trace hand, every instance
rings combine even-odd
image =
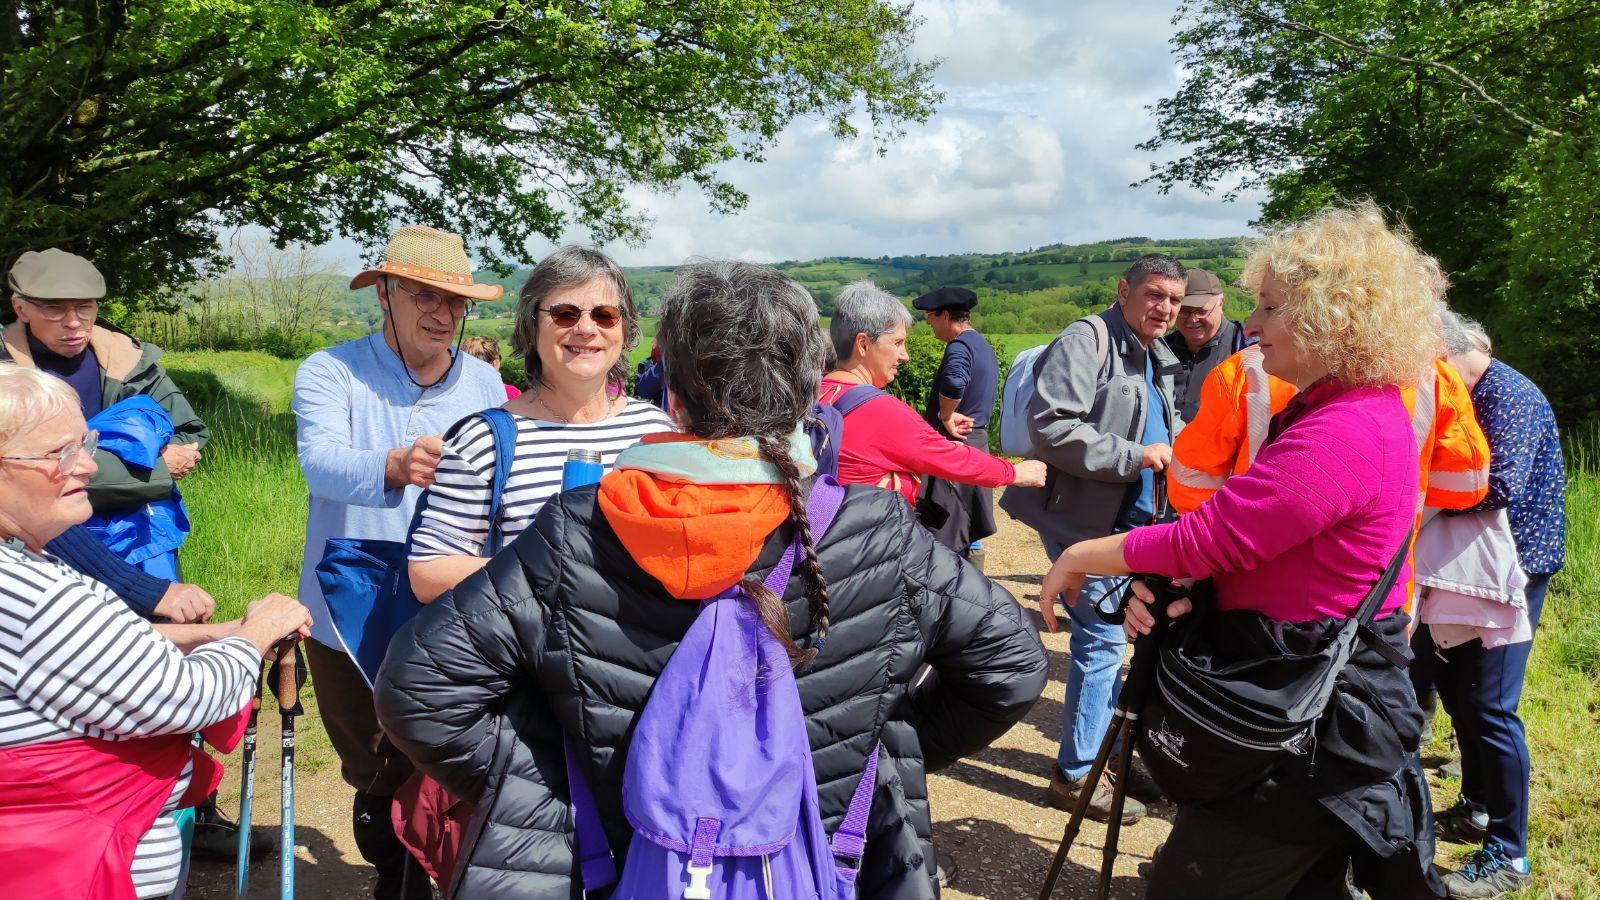
[[[193,470],[201,457],[201,451],[197,445],[168,443],[159,454],[166,463],[170,473],[174,479],[181,479]]]
[[[1011,485],[1021,487],[1043,487],[1047,474],[1046,464],[1037,460],[1023,460],[1015,464],[1015,474]]]
[[[239,633],[249,639],[265,657],[278,642],[287,637],[309,637],[312,620],[309,610],[293,598],[273,593],[249,605],[239,625]]]
[[[1156,443],[1144,446],[1141,463],[1141,468],[1149,468],[1158,472],[1163,470],[1169,466],[1172,460],[1172,450],[1170,446],[1164,443]]]
[[[215,609],[215,602],[210,594],[196,585],[174,582],[163,595],[154,610],[154,614],[175,624],[188,624],[205,622],[209,620]]]
[[[1078,570],[1069,549],[1060,555],[1042,580],[1040,600],[1040,611],[1047,632],[1054,633],[1059,630],[1055,600],[1059,597],[1069,608],[1076,605],[1087,574]]]
[[[958,412],[953,412],[947,417],[942,417],[941,419],[947,431],[958,438],[965,438],[971,431],[975,422],[972,418]]]
[[[1149,607],[1156,601],[1154,593],[1143,581],[1136,578],[1131,582],[1132,594],[1126,607],[1123,625],[1126,634],[1130,640],[1137,639],[1140,635],[1147,634],[1154,628],[1155,618]],[[1172,600],[1167,607],[1167,615],[1170,620],[1186,614],[1192,610],[1192,604],[1188,597]]]
[[[402,472],[407,482],[425,489],[431,486],[434,481],[436,468],[440,461],[443,450],[442,435],[429,435],[420,437],[404,452],[401,462]]]

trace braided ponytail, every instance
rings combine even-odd
[[[817,555],[805,502],[806,497],[802,484],[802,475],[789,453],[787,437],[756,436],[756,441],[763,455],[776,466],[783,478],[791,509],[790,518],[801,544],[801,556],[797,570],[805,585],[810,615],[809,630],[812,635],[811,648],[813,655],[821,650],[825,643],[830,625],[830,613],[826,582]]]

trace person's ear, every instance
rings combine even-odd
[[[872,342],[865,333],[858,332],[854,340],[853,355],[858,358],[864,357],[865,353],[871,349]]]
[[[385,312],[389,311],[389,300],[388,295],[387,279],[381,277],[374,282],[374,286],[379,300],[380,306]]]
[[[20,297],[13,295],[10,302],[18,321],[25,325],[29,325],[29,311],[25,308],[29,305],[23,301]]]

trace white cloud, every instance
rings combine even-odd
[[[819,256],[994,251],[1132,235],[1201,237],[1243,234],[1259,210],[1259,195],[1232,204],[1183,188],[1163,196],[1152,187],[1132,188],[1156,158],[1135,148],[1157,132],[1148,106],[1177,88],[1180,75],[1170,44],[1174,0],[917,0],[915,11],[924,19],[913,50],[921,58],[945,59],[934,80],[948,98],[931,120],[908,131],[880,155],[867,130],[855,141],[837,142],[818,121],[797,121],[768,150],[764,164],[732,164],[723,173],[750,195],[748,208],[732,216],[714,214],[694,187],[664,195],[635,189],[628,196],[656,222],[643,247],[607,247],[624,264],[673,264],[695,255],[771,261]],[[577,229],[566,240],[585,241],[588,235]],[[528,247],[535,256],[549,248],[542,244]]]

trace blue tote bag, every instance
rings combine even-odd
[[[334,629],[346,651],[356,663],[370,687],[374,681],[393,635],[423,607],[412,591],[408,574],[409,541],[350,538],[327,539],[323,557],[315,568]],[[489,426],[494,440],[495,459],[490,498],[487,555],[492,556],[500,550],[501,536],[498,521],[502,495],[515,452],[516,426],[509,412],[494,407],[480,413]],[[408,530],[408,535],[416,530],[427,500],[423,495]]]

